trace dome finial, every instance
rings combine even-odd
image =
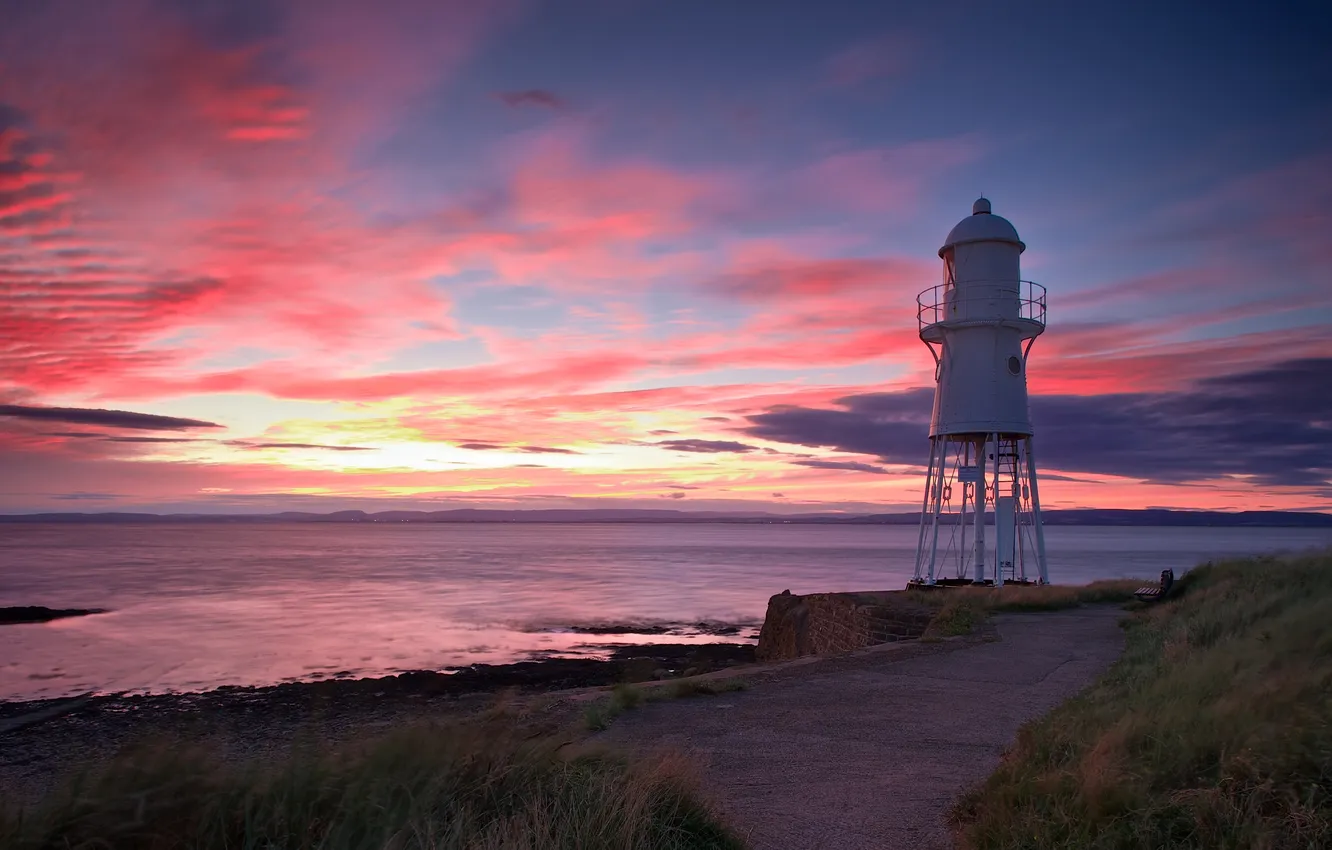
[[[980,214],[990,214],[992,211],[990,201],[982,195],[973,205],[973,215]]]

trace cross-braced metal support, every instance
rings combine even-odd
[[[931,438],[930,460],[926,480],[913,583],[923,585],[968,583],[1001,585],[1008,582],[1049,584],[1031,436],[1023,434],[982,434],[942,435]],[[987,522],[992,517],[993,541],[987,541]]]

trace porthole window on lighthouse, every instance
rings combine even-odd
[[[1010,356],[1007,361],[1007,367],[1011,374],[1016,375],[1020,375],[1022,364],[1020,359],[1016,356]]]

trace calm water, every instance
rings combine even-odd
[[[612,622],[687,624],[702,621],[758,623],[772,593],[899,588],[911,575],[917,530],[907,526],[494,524],[84,525],[0,525],[0,604],[111,608],[112,613],[45,624],[0,627],[0,700],[51,697],[89,691],[201,690],[224,684],[263,684],[344,674],[369,675],[525,658],[538,653],[595,654],[606,641],[715,641],[706,635],[589,637],[569,627]],[[1052,580],[1077,584],[1105,577],[1148,576],[1223,555],[1332,545],[1332,529],[1060,528],[1047,529]]]

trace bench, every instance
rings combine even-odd
[[[1174,576],[1173,569],[1167,569],[1162,571],[1159,586],[1145,586],[1138,589],[1133,593],[1136,598],[1143,601],[1153,601],[1163,598],[1168,594],[1174,583]]]

